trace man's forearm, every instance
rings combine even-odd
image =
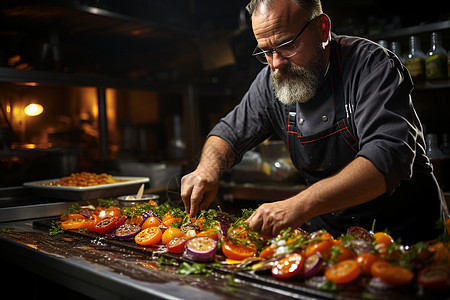
[[[213,172],[217,178],[221,177],[225,171],[232,167],[235,159],[234,153],[230,145],[226,141],[219,137],[215,136],[210,136],[206,141],[202,151],[201,159],[199,164],[197,168],[203,170],[207,172]]]
[[[386,185],[384,176],[370,161],[363,157],[359,157],[349,164],[339,173],[331,177],[321,180],[303,192],[298,195],[300,198],[299,204],[305,205],[304,210],[308,214],[308,218],[341,209],[364,203],[384,194],[386,191]]]

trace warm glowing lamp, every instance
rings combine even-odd
[[[35,116],[40,115],[43,111],[44,109],[42,105],[34,103],[32,103],[28,105],[24,108],[24,113],[28,116]]]

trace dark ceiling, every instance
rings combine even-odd
[[[132,1],[114,0],[3,0],[0,5],[0,65],[41,70],[55,70],[81,74],[95,74],[158,81],[188,81],[203,80],[210,77],[212,73],[228,73],[229,69],[252,73],[260,67],[249,55],[253,49],[255,43],[244,8],[247,1],[237,0],[220,1],[216,0],[138,0]],[[348,30],[349,26],[365,31],[368,25],[368,16],[374,16],[374,22],[391,23],[398,19],[402,26],[437,20],[442,17],[442,12],[432,7],[420,7],[421,14],[414,13],[410,3],[405,1],[345,0],[339,1],[323,0],[324,9],[332,18],[334,28]],[[7,59],[16,54],[20,54],[20,61],[13,64]]]

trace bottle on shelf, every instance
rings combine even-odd
[[[442,151],[439,149],[438,145],[438,141],[437,134],[435,133],[428,133],[426,136],[426,152],[428,157],[431,158],[435,158],[442,157],[443,155]]]
[[[405,57],[402,56],[401,51],[400,43],[393,41],[395,42],[391,42],[390,47],[391,51],[395,54],[396,54],[400,61],[404,64],[405,64]]]
[[[386,40],[380,40],[376,42],[381,46],[385,48],[388,48],[388,41]]]
[[[405,65],[413,79],[425,79],[425,55],[421,49],[420,44],[420,39],[415,36],[410,36],[410,51],[407,56],[405,63]]]
[[[447,133],[443,133],[441,136],[441,145],[440,143],[439,148],[443,154],[444,155],[449,156],[450,154],[450,146],[448,142],[448,135]]]
[[[425,61],[426,79],[430,80],[445,79],[447,78],[447,62],[448,60],[447,55],[447,51],[443,48],[442,43],[442,37],[440,32],[433,32],[431,36],[431,48],[427,53],[427,57]]]

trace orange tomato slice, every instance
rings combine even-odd
[[[87,228],[88,225],[90,225],[86,218],[82,218],[84,219],[70,219],[61,223],[62,228],[68,230],[72,230],[84,228]]]
[[[242,260],[248,257],[254,256],[255,255],[257,251],[256,247],[248,247],[244,245],[240,244],[236,244],[232,243],[229,239],[222,244],[222,251],[225,256],[230,259],[235,260]]]
[[[219,239],[218,230],[214,228],[210,228],[210,229],[202,231],[197,234],[197,236],[206,236],[211,238],[218,242]]]
[[[405,267],[393,265],[386,261],[380,260],[373,263],[371,267],[371,273],[373,277],[379,278],[384,282],[391,285],[395,286],[404,285],[410,282],[414,277],[414,273]]]
[[[340,262],[333,266],[326,269],[325,273],[325,277],[329,280],[339,284],[349,283],[357,278],[361,272],[361,270],[356,260],[354,259],[345,260]]]
[[[143,246],[151,246],[156,244],[160,242],[162,237],[162,232],[160,228],[158,227],[150,227],[145,229],[138,233],[135,237],[135,242],[140,245]]]
[[[180,230],[179,228],[175,228],[171,227],[171,228],[166,229],[162,235],[162,239],[161,240],[162,244],[166,245],[167,244],[173,239],[178,237],[182,237],[185,236],[185,233]]]
[[[389,245],[394,243],[394,241],[392,237],[386,233],[384,232],[377,232],[373,235],[377,244]]]
[[[333,238],[332,238],[331,234],[327,233],[325,233],[320,236],[320,238],[324,239],[324,240],[310,245],[307,247],[304,254],[306,258],[307,258],[314,254],[318,252],[322,254],[323,256],[326,252],[328,255],[328,253],[330,249],[334,244]]]
[[[143,223],[141,227],[143,229],[145,229],[151,227],[156,227],[160,225],[161,224],[161,220],[158,218],[154,216],[150,216],[152,217],[148,217]]]
[[[360,253],[356,258],[356,260],[362,270],[363,274],[368,275],[372,274],[371,273],[371,268],[372,264],[378,260],[379,258],[375,255],[371,253]]]
[[[73,213],[69,214],[66,215],[66,214],[60,216],[60,220],[62,221],[66,221],[72,219],[86,219],[83,215],[76,213]]]
[[[164,226],[169,227],[171,227],[174,223],[179,222],[181,225],[181,223],[183,219],[184,218],[171,218],[164,220],[163,221]]]
[[[259,256],[261,259],[268,258],[272,257],[272,256],[274,253],[276,246],[275,244],[271,244],[263,249],[259,255]]]

